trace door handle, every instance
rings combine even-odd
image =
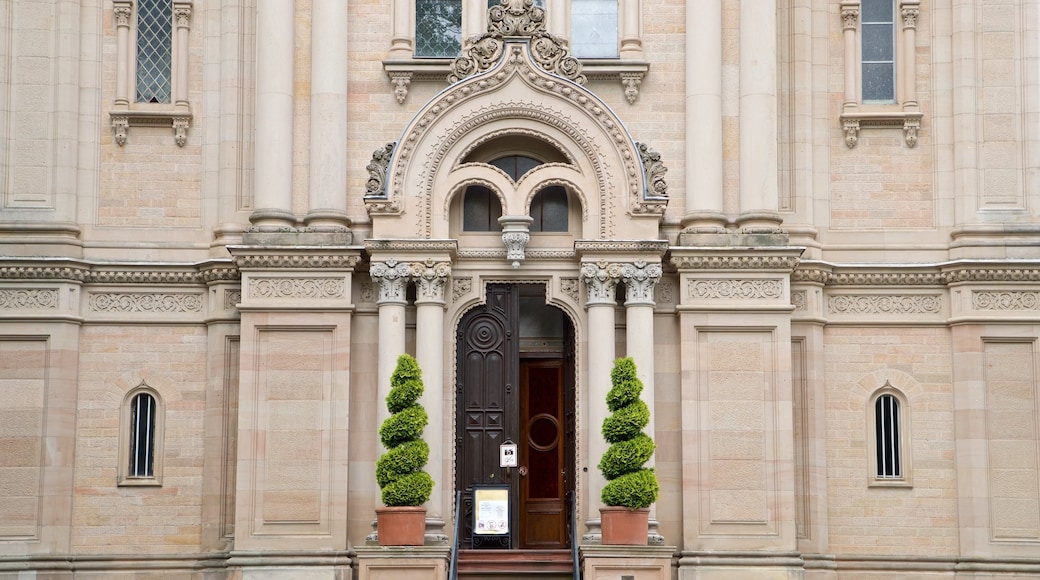
[[[518,471],[519,475],[522,477],[526,476],[528,472],[528,468],[525,466],[519,466]]]

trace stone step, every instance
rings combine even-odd
[[[542,580],[560,580],[572,578],[573,566],[572,555],[569,550],[459,550],[459,578],[467,580],[494,580],[528,578],[538,578]]]

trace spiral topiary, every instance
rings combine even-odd
[[[649,424],[650,412],[645,402],[638,398],[644,386],[636,374],[636,365],[631,357],[617,359],[611,372],[612,387],[607,396],[607,405],[612,414],[603,421],[602,433],[606,441],[611,444],[598,465],[608,482],[602,491],[601,500],[605,505],[626,507],[632,509],[647,508],[657,500],[659,485],[653,469],[643,467],[655,451],[655,444],[651,438],[641,431]]]
[[[387,407],[391,414],[382,424],[379,431],[381,440],[387,451],[381,455],[376,464],[376,478],[382,492],[382,501],[387,507],[406,506],[420,506],[430,498],[434,482],[430,475],[422,470],[429,458],[429,445],[419,437],[428,422],[428,415],[418,401],[424,390],[420,369],[416,360],[408,354],[402,354],[398,358],[396,367],[391,377],[391,390],[386,399]]]

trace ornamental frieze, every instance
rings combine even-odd
[[[1040,292],[1032,291],[1018,291],[1007,290],[1003,291],[972,291],[972,303],[974,308],[978,310],[997,311],[1025,311],[1040,310]]]
[[[204,303],[204,298],[202,294],[194,293],[155,293],[113,292],[88,292],[88,305],[91,310],[97,312],[120,313],[198,313],[203,311]]]
[[[791,301],[795,311],[808,311],[807,294],[806,290],[799,290],[797,291],[793,291],[791,295]]]
[[[250,254],[234,256],[235,265],[241,268],[289,268],[312,269],[353,269],[360,261],[360,255],[340,254]]]
[[[55,289],[0,289],[0,310],[52,310],[58,308],[59,300],[59,291]]]
[[[799,264],[799,258],[795,256],[748,256],[726,255],[710,255],[702,254],[693,256],[673,256],[670,261],[674,267],[680,270],[791,270]]]
[[[900,295],[864,294],[862,295],[844,295],[830,296],[827,303],[829,313],[838,314],[938,314],[942,311],[943,300],[941,295]]]
[[[690,298],[705,300],[719,299],[764,300],[772,300],[782,297],[784,288],[783,281],[779,279],[761,279],[757,280],[737,279],[711,279],[707,280],[688,280],[688,293]]]
[[[331,299],[342,298],[345,293],[345,283],[342,277],[326,278],[272,278],[253,278],[249,280],[249,297],[257,299],[281,299],[285,298],[304,299]]]

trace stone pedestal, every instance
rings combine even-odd
[[[451,550],[446,546],[428,547],[381,547],[368,546],[356,548],[357,580],[395,580],[405,578],[409,580],[445,580],[448,576],[448,562]]]
[[[591,545],[581,547],[582,572],[584,580],[670,580],[672,576],[672,561],[675,548],[670,546],[599,546]]]

